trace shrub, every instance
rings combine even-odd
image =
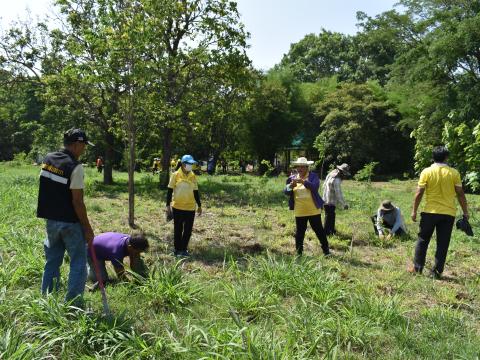
[[[262,167],[264,170],[263,176],[270,176],[273,172],[275,169],[275,168],[271,163],[270,161],[263,159],[261,162]]]
[[[477,172],[473,171],[466,174],[465,179],[468,187],[474,192],[479,192],[480,190],[480,172]]]
[[[10,166],[17,166],[26,165],[30,163],[30,160],[25,152],[19,152],[21,153],[14,154],[14,159],[6,163]]]
[[[357,181],[361,181],[370,182],[374,174],[375,167],[380,163],[376,162],[372,162],[367,164],[360,170],[355,174],[354,179]]]

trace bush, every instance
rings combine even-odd
[[[377,162],[372,162],[368,164],[367,164],[360,170],[355,174],[354,179],[357,181],[361,181],[370,182],[372,178],[374,175],[374,171],[375,167],[380,163]]]
[[[9,165],[13,166],[17,166],[29,164],[30,162],[30,160],[25,152],[19,152],[21,153],[14,154],[14,158],[9,163]]]
[[[466,183],[469,189],[470,189],[474,192],[479,192],[480,190],[480,172],[477,172],[473,171],[468,173],[467,173],[465,177]]]
[[[275,169],[275,168],[271,163],[270,161],[266,160],[262,160],[261,163],[262,169],[264,169],[263,177],[264,176],[270,176],[273,172]]]

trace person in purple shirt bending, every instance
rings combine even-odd
[[[132,235],[112,232],[108,232],[96,235],[93,241],[93,245],[98,262],[100,273],[105,284],[109,279],[106,269],[106,261],[110,261],[112,264],[119,279],[125,279],[125,271],[123,263],[123,259],[128,256],[130,263],[130,268],[134,271],[138,273],[139,269],[143,269],[144,265],[142,260],[140,254],[148,249],[149,245],[145,235],[141,233]],[[88,279],[95,283],[97,279],[90,248],[87,256],[88,268]]]

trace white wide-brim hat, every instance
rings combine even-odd
[[[290,164],[293,166],[308,166],[314,163],[314,161],[310,161],[305,157],[300,157],[298,158]]]

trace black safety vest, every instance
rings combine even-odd
[[[79,222],[79,220],[72,203],[72,193],[70,189],[70,178],[73,171],[79,163],[75,158],[72,153],[64,149],[57,152],[47,154],[43,162],[40,177],[37,213],[37,217],[53,220],[74,223]]]

